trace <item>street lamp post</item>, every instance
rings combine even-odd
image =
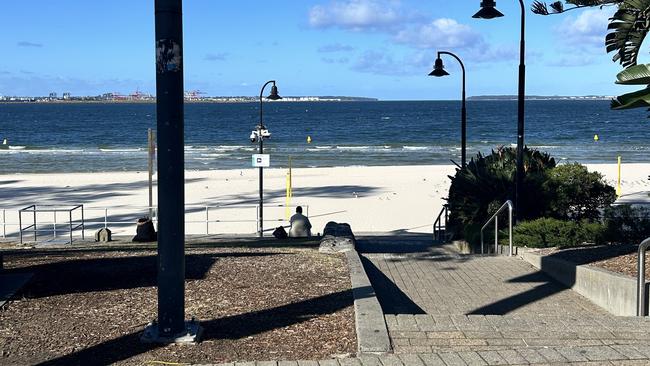
[[[141,337],[142,342],[167,343],[193,343],[199,340],[201,328],[196,320],[185,322],[184,292],[185,288],[184,207],[184,122],[182,0],[155,0],[156,73],[158,157],[158,228],[158,318],[146,327]]]
[[[449,75],[449,73],[445,71],[442,60],[440,56],[443,54],[449,55],[456,59],[460,63],[462,71],[462,95],[461,118],[461,167],[465,169],[466,163],[466,89],[466,74],[464,64],[458,56],[450,52],[444,51],[439,51],[434,66],[434,70],[428,76],[433,76],[440,77]]]
[[[516,222],[519,222],[522,218],[520,206],[520,200],[523,193],[524,169],[523,155],[524,149],[524,114],[525,92],[525,6],[523,0],[519,0],[521,11],[520,40],[520,57],[518,87],[518,113],[517,154],[517,162],[515,188],[515,210]],[[496,4],[494,0],[482,0],[480,4],[481,8],[473,17],[475,18],[490,19],[504,16],[495,8]]]
[[[257,140],[259,147],[259,154],[263,154],[263,139],[270,138],[270,134],[263,122],[263,96],[264,90],[269,84],[273,84],[270,95],[265,99],[274,100],[282,99],[278,94],[278,89],[275,80],[272,80],[267,82],[262,86],[259,99],[260,101],[260,118],[259,123],[255,130],[251,134],[251,142],[255,142]],[[263,238],[263,167],[259,166],[259,197],[258,220],[258,236]]]

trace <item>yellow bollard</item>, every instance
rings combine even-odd
[[[621,156],[618,156],[618,178],[616,192],[616,193],[619,198],[622,194],[621,181]]]

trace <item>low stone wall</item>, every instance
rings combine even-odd
[[[391,346],[387,328],[382,310],[373,288],[365,271],[357,251],[353,249],[345,253],[347,258],[348,265],[350,272],[354,303],[356,331],[358,344],[358,351],[359,355],[366,354],[383,354],[391,351]]]
[[[587,265],[579,265],[557,258],[541,255],[533,251],[520,251],[520,256],[526,261],[546,274],[580,294],[612,314],[619,316],[636,316],[636,291],[636,279],[620,274]]]

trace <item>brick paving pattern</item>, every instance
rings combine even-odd
[[[357,358],[269,363],[228,363],[221,366],[257,365],[340,366],[350,365],[409,366],[437,365],[442,366],[527,365],[650,365],[650,318],[618,317],[609,314],[574,292],[558,284],[523,261],[515,258],[459,255],[447,247],[426,248],[427,246],[410,241],[396,245],[385,238],[382,243],[389,253],[381,253],[382,246],[373,246],[370,239],[361,242],[364,265],[382,305],[394,352],[386,355],[363,355]],[[408,253],[403,244],[408,244],[417,253]]]

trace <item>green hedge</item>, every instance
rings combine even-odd
[[[586,244],[600,244],[604,243],[606,230],[605,226],[599,223],[591,223],[585,220],[580,222],[568,221],[564,221],[552,218],[542,218],[534,220],[523,222],[513,228],[513,243],[515,246],[540,247],[559,247],[561,248],[579,246]]]

